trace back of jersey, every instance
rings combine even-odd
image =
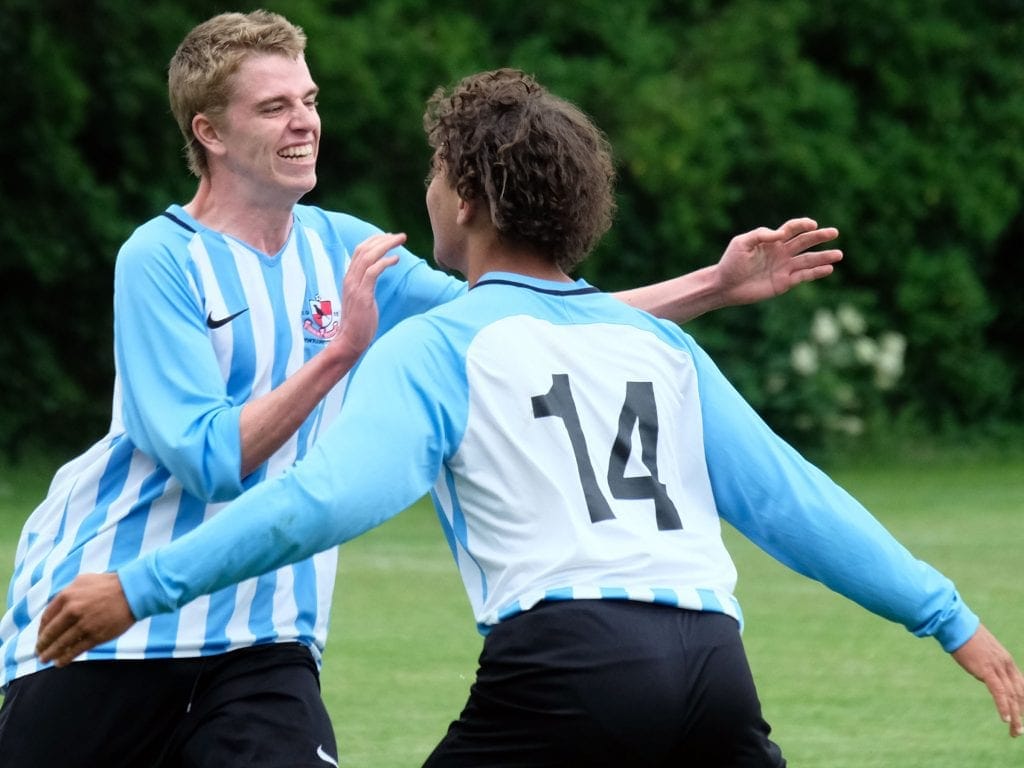
[[[725,613],[739,618],[739,608],[732,594],[736,573],[724,546],[705,461],[697,375],[682,335],[592,289],[580,290],[580,284],[551,284],[565,290],[506,284],[476,286],[471,299],[522,308],[485,324],[465,350],[468,408],[465,432],[457,451],[448,461],[433,494],[481,628],[549,599],[629,599]]]

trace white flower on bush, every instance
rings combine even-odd
[[[817,350],[811,343],[804,341],[800,341],[792,347],[790,356],[792,368],[801,375],[806,376],[812,376],[818,369],[818,355]]]
[[[854,354],[858,362],[867,365],[873,365],[876,361],[879,355],[879,345],[872,339],[866,336],[862,336],[854,340],[853,345]]]
[[[887,332],[881,337],[878,353],[874,361],[876,386],[884,390],[891,389],[896,383],[904,371],[904,357],[906,346],[906,340],[902,335],[894,332]]]
[[[820,345],[825,346],[833,344],[839,340],[841,332],[840,326],[832,312],[825,309],[821,309],[815,312],[812,324],[811,334],[812,339]]]
[[[837,307],[836,315],[840,326],[848,333],[857,337],[866,331],[866,322],[862,314],[854,307],[848,304],[844,304]]]
[[[789,365],[798,376],[791,380],[776,371],[766,379],[766,391],[774,396],[786,388],[792,388],[798,403],[805,401],[791,417],[796,429],[857,436],[865,431],[871,414],[881,408],[877,393],[892,389],[903,374],[906,340],[900,333],[886,332],[876,337],[868,336],[865,316],[851,304],[843,304],[832,310],[823,308],[815,311],[807,338],[795,342],[789,350]]]
[[[835,430],[854,437],[863,433],[865,425],[863,419],[852,415],[848,415],[839,417],[833,420],[831,425]]]

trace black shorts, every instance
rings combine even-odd
[[[485,640],[477,675],[465,709],[425,764],[428,768],[522,766],[629,766],[633,768],[684,766],[692,768],[780,768],[786,764],[778,747],[771,742],[735,620],[727,616],[640,603],[591,600],[546,603],[496,626]]]
[[[295,643],[260,646],[203,658],[76,662],[63,669],[51,668],[11,681],[0,712],[0,768],[27,768],[31,766],[58,766],[69,768],[152,768],[205,767],[322,768],[337,764],[337,750],[332,726],[320,696],[318,670],[308,647]]]

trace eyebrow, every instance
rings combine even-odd
[[[291,97],[281,94],[280,94],[257,101],[254,106],[258,109],[265,107],[278,102],[289,101]],[[302,95],[303,102],[311,97],[317,97],[320,90],[319,86],[315,86]]]

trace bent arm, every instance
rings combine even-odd
[[[404,242],[404,236],[375,233],[353,250],[342,282],[342,325],[340,335],[271,391],[249,400],[233,395],[225,382],[234,372],[222,369],[207,327],[197,268],[183,256],[184,246],[172,250],[159,240],[159,234],[135,238],[122,250],[115,273],[115,340],[124,428],[136,446],[169,470],[194,497],[218,502],[236,497],[244,488],[243,480],[254,472],[294,434],[332,388],[348,373],[377,332],[379,319],[374,290],[381,274],[397,260],[387,252]],[[230,365],[246,366],[243,354],[235,356]],[[251,344],[272,346],[272,340],[253,339]]]
[[[397,262],[398,256],[385,256],[405,241],[405,234],[379,234],[370,237],[355,248],[343,280],[341,332],[331,343],[272,391],[247,403],[242,409],[239,424],[242,459],[241,476],[246,476],[263,464],[300,426],[332,388],[350,371],[376,335],[378,324],[378,309],[375,296],[377,282],[383,271]]]
[[[437,363],[436,350],[426,349],[423,334],[394,332],[371,348],[354,378],[340,416],[301,461],[285,473],[251,488],[193,531],[110,574],[80,576],[51,602],[44,613],[36,651],[42,660],[65,665],[82,652],[123,632],[136,620],[174,609],[199,596],[302,559],[355,537],[398,514],[424,495],[436,478],[450,440],[457,439],[448,410],[440,405],[438,391],[452,391],[458,384],[458,371]]]

